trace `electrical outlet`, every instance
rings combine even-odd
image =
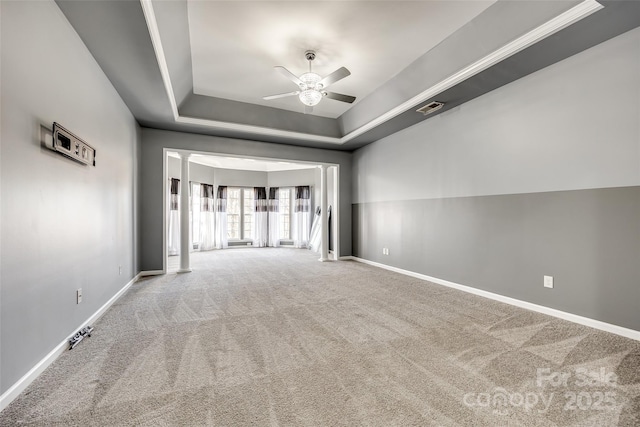
[[[544,276],[543,283],[544,287],[549,288],[553,288],[554,286],[553,281],[553,277],[551,276]]]
[[[82,301],[83,294],[82,293],[82,288],[78,289],[77,290],[77,295],[76,293],[77,299],[77,304],[80,304]]]
[[[123,274],[122,273],[122,266],[119,266],[119,275]]]
[[[389,248],[383,248],[383,255],[389,255]]]

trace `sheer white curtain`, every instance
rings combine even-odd
[[[292,238],[294,243],[294,247],[299,248],[307,248],[309,241],[310,223],[311,219],[310,215],[311,211],[310,188],[309,186],[297,186],[295,189],[294,212],[292,220]]]
[[[279,187],[273,187],[269,188],[268,205],[268,241],[267,246],[274,247],[279,246],[280,236],[279,206]]]
[[[168,255],[178,255],[180,246],[180,229],[179,206],[179,200],[180,180],[172,177],[169,184],[169,204],[168,227],[168,236],[167,240],[168,248]]]
[[[191,182],[190,189],[190,243],[189,248],[193,251],[199,250],[200,240],[200,225],[201,201],[200,197],[201,191],[201,183]]]
[[[266,190],[265,187],[254,187],[254,204],[255,210],[253,234],[253,246],[258,247],[263,247],[267,246],[269,237],[268,234],[268,219]]]
[[[219,249],[226,248],[228,247],[227,227],[227,186],[218,186],[217,195],[215,202],[216,209],[215,214],[215,247]]]
[[[213,185],[207,184],[200,184],[200,200],[199,249],[202,250],[210,250],[216,248],[214,231],[215,227],[214,225],[215,221]]]

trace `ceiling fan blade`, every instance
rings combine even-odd
[[[322,79],[319,83],[325,88],[334,83],[350,75],[349,70],[344,67],[342,67],[337,70]]]
[[[326,91],[322,93],[328,98],[343,102],[349,103],[353,103],[356,99],[356,97],[351,96],[333,92],[326,92]]]
[[[309,114],[313,112],[313,106],[306,106],[305,104],[304,110],[304,114]]]
[[[301,92],[299,91],[295,91],[293,92],[286,93],[267,96],[263,97],[264,100],[269,100],[281,98],[291,96],[297,95]]]
[[[304,83],[299,79],[299,78],[284,67],[282,66],[275,66],[274,68],[297,85],[299,86]]]

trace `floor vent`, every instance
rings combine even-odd
[[[416,111],[426,116],[440,109],[444,106],[444,103],[435,101],[433,101],[418,109]]]
[[[94,328],[91,326],[86,326],[79,331],[72,337],[69,339],[70,349],[69,347],[70,350],[74,348],[86,337],[90,337],[92,332]]]

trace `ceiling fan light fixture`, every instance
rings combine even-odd
[[[322,98],[322,94],[318,91],[314,89],[308,89],[303,91],[299,94],[299,98],[302,103],[307,106],[314,106],[318,104]]]
[[[319,75],[315,73],[311,72],[306,72],[308,73],[305,73],[300,76],[300,80],[305,83],[308,87],[312,88],[316,86],[322,79],[323,78]]]
[[[301,93],[299,94],[299,98],[302,103],[307,106],[315,106],[320,102],[322,98],[322,94],[318,90],[319,82],[321,81],[322,77],[315,73],[311,72],[306,72],[299,77],[302,82],[301,87]]]

